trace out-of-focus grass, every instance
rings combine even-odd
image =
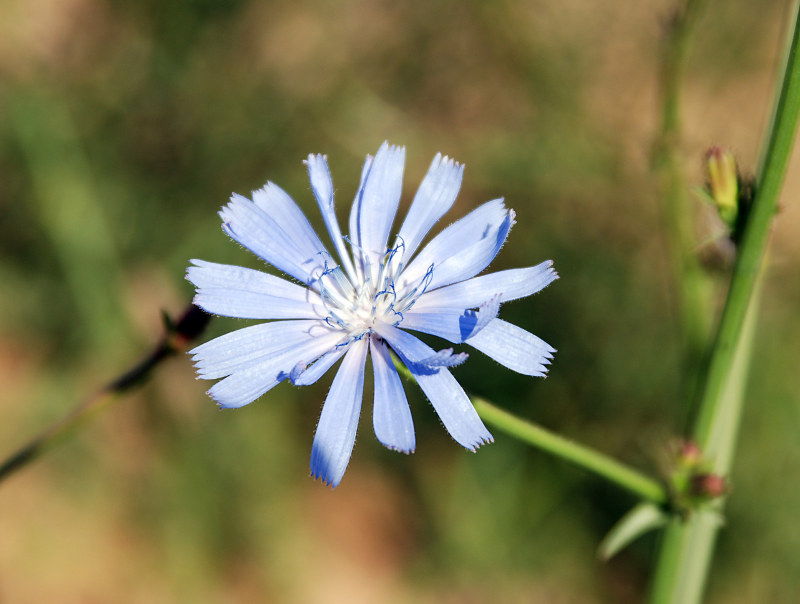
[[[70,116],[59,100],[40,94],[28,94],[23,90],[9,98],[9,118],[11,129],[28,170],[32,187],[30,198],[32,209],[44,236],[42,246],[51,248],[70,293],[69,305],[75,312],[75,321],[88,349],[109,349],[122,335],[118,309],[121,305],[119,280],[122,273],[113,239],[105,215],[107,205],[98,191],[93,190],[95,182]]]
[[[104,2],[5,2],[0,9],[0,379],[0,442],[7,451],[141,355],[157,334],[160,308],[177,311],[192,293],[182,274],[191,257],[256,266],[260,263],[221,235],[216,212],[233,189],[244,194],[270,178],[286,189],[321,227],[301,161],[310,151],[329,154],[340,210],[345,211],[356,186],[363,157],[386,139],[408,146],[405,205],[437,150],[467,163],[464,189],[448,221],[490,198],[504,195],[519,219],[494,267],[526,266],[552,257],[562,278],[536,297],[504,306],[503,316],[538,334],[560,350],[546,381],[513,375],[476,353],[455,373],[469,391],[644,467],[655,467],[681,424],[678,345],[662,220],[647,159],[654,126],[658,44],[671,4],[457,3]],[[450,441],[420,393],[409,385],[419,449],[411,458],[384,451],[371,435],[369,395],[353,460],[341,486],[332,492],[306,478],[311,440],[328,382],[299,390],[284,384],[242,411],[218,413],[184,357],[165,364],[157,377],[67,444],[0,487],[0,601],[385,601],[636,602],[644,591],[654,541],[646,539],[606,566],[595,560],[594,546],[632,501],[594,479],[503,437],[473,456]],[[767,286],[729,515],[712,578],[711,602],[791,602],[798,588],[796,512],[800,499],[794,478],[800,470],[800,419],[796,362],[800,209],[795,201],[800,183],[790,177]],[[768,106],[783,4],[711,3],[702,22],[685,92],[687,166],[698,185],[701,150],[709,144],[729,144],[752,166]],[[219,319],[209,337],[245,323]]]

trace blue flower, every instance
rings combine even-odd
[[[362,400],[366,360],[370,352],[374,381],[373,427],[378,440],[389,448],[411,454],[415,448],[414,426],[404,389],[389,350],[394,352],[414,376],[452,438],[471,451],[493,439],[448,367],[461,363],[468,355],[448,349],[436,351],[407,331],[423,332],[457,344],[466,343],[514,371],[531,376],[544,376],[554,349],[536,336],[496,317],[501,303],[535,294],[558,277],[550,262],[477,276],[495,259],[516,217],[501,199],[489,201],[440,232],[416,253],[429,230],[452,207],[461,185],[464,166],[440,155],[435,157],[393,242],[389,238],[401,195],[405,149],[384,143],[374,157],[367,156],[349,219],[349,237],[342,236],[334,209],[334,190],[325,155],[310,155],[306,163],[310,182],[337,255],[329,253],[298,206],[282,189],[270,182],[248,199],[235,193],[220,213],[226,234],[298,283],[256,270],[193,260],[186,277],[197,287],[196,304],[211,314],[268,321],[220,336],[190,351],[200,378],[220,380],[207,392],[222,408],[237,408],[254,401],[286,378],[296,385],[311,385],[341,359],[321,413],[313,443],[310,466],[312,476],[335,487],[344,475],[354,444]]]

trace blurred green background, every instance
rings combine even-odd
[[[222,235],[216,212],[233,190],[245,194],[271,179],[289,191],[317,226],[322,226],[301,160],[310,152],[328,153],[342,213],[355,191],[363,158],[386,139],[407,146],[406,205],[437,150],[466,163],[465,185],[447,222],[496,196],[505,196],[518,221],[493,268],[528,266],[552,257],[562,278],[539,295],[504,307],[502,316],[540,335],[559,350],[547,380],[518,377],[477,353],[454,373],[468,391],[655,473],[685,421],[672,271],[650,157],[658,120],[658,64],[674,1],[589,3],[575,0],[432,2],[194,0],[183,2],[100,0],[4,0],[0,7],[0,455],[4,455],[143,355],[159,335],[161,308],[176,314],[193,294],[183,275],[190,257],[259,267],[259,261]],[[496,432],[496,442],[472,456],[451,441],[417,388],[408,385],[418,436],[417,454],[407,457],[383,449],[372,435],[368,393],[355,451],[343,483],[333,492],[306,477],[313,433],[330,378],[306,389],[284,384],[244,410],[219,412],[183,355],[162,365],[154,379],[83,429],[79,436],[0,486],[0,602],[639,602],[645,592],[657,540],[647,537],[606,565],[596,560],[595,545],[634,501],[613,487]],[[800,375],[796,370],[800,298],[800,174],[794,161],[775,233],[729,510],[711,577],[708,602],[795,602],[800,589]],[[701,152],[712,143],[731,146],[747,172],[753,172],[767,118],[790,2],[711,1],[698,25],[684,90],[686,167],[694,186],[702,184]],[[699,249],[724,285],[724,253],[707,242],[721,230],[710,211],[697,201]],[[207,338],[244,324],[226,318],[213,323]]]

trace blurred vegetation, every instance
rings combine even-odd
[[[464,187],[449,220],[498,195],[517,211],[517,224],[493,268],[528,266],[552,257],[562,278],[536,297],[504,306],[503,317],[538,334],[559,350],[547,380],[518,377],[477,353],[455,373],[468,391],[655,473],[684,423],[677,324],[663,216],[649,162],[658,109],[657,70],[663,30],[674,3],[486,2],[327,2],[48,0],[8,0],[0,6],[0,440],[7,452],[143,355],[159,334],[161,309],[177,313],[193,293],[182,277],[190,257],[259,267],[258,261],[221,234],[216,212],[233,190],[244,194],[271,179],[290,192],[316,225],[321,225],[301,160],[310,152],[328,153],[342,213],[356,189],[362,160],[385,139],[407,146],[406,205],[437,150],[467,164]],[[185,357],[164,365],[153,381],[117,405],[67,444],[0,487],[0,602],[261,602],[638,602],[645,591],[655,543],[647,538],[606,565],[596,561],[595,545],[634,501],[609,486],[502,436],[473,456],[451,442],[418,389],[409,388],[418,436],[418,453],[407,458],[383,449],[372,436],[368,394],[353,460],[342,484],[333,492],[306,478],[313,431],[329,381],[302,390],[284,384],[242,411],[218,412]],[[794,602],[800,587],[800,488],[800,379],[795,367],[800,330],[799,170],[791,171],[776,232],[731,499],[708,596],[711,602]],[[733,147],[742,166],[754,166],[768,110],[788,2],[712,2],[699,22],[684,93],[686,167],[699,186],[702,150],[714,143]],[[723,284],[730,252],[713,239],[722,228],[698,201],[698,252]],[[243,324],[219,319],[208,337]]]

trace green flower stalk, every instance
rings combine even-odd
[[[568,439],[531,422],[521,419],[506,411],[474,396],[471,400],[482,419],[506,433],[529,445],[549,453],[599,476],[611,483],[643,500],[662,506],[667,505],[669,500],[668,493],[663,484],[647,475],[587,446]]]

